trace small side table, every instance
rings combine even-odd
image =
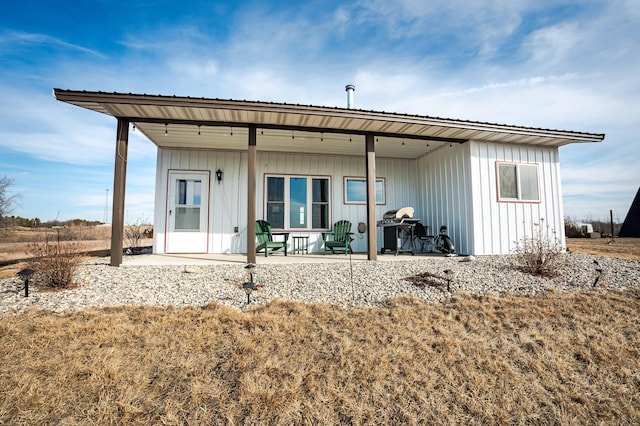
[[[293,240],[293,253],[295,254],[299,252],[299,253],[304,254],[308,254],[308,252],[309,236],[292,236]]]

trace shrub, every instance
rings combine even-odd
[[[533,225],[538,229],[530,236],[526,236],[516,243],[515,254],[515,261],[520,269],[531,274],[551,277],[558,274],[558,269],[561,263],[561,254],[563,251],[562,243],[555,237],[555,232],[548,229],[544,229],[544,219],[541,219],[541,223]],[[552,233],[553,237],[548,234]]]
[[[35,243],[30,246],[30,253],[32,257],[28,263],[30,268],[35,270],[38,284],[48,287],[55,288],[66,288],[73,284],[74,275],[78,267],[83,260],[82,247],[79,243],[67,243],[61,244],[52,242],[47,239],[44,243]]]
[[[137,218],[134,222],[127,225],[124,230],[124,234],[129,248],[134,252],[141,247],[141,239],[146,238],[149,232],[148,218]]]

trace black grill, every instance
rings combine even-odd
[[[383,218],[377,222],[377,226],[383,228],[383,237],[384,244],[380,251],[383,255],[387,250],[394,251],[396,256],[398,253],[407,252],[414,253],[414,246],[413,242],[414,232],[414,225],[421,220],[413,217],[414,208],[406,207],[405,208],[387,211],[383,216]]]

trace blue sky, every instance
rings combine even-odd
[[[640,152],[637,135],[640,124],[640,6],[638,0],[577,1],[513,0],[505,2],[484,0],[248,1],[54,1],[4,0],[0,3],[0,174],[15,179],[14,191],[22,196],[13,214],[45,220],[79,218],[104,220],[106,199],[112,195],[116,119],[53,100],[52,88],[255,100],[345,107],[345,84],[356,84],[355,108],[607,134],[604,143],[569,145],[560,149],[565,214],[578,219],[606,219],[613,208],[615,218],[622,222],[640,184]],[[152,218],[155,171],[155,146],[137,133],[131,133],[128,162],[126,219]]]

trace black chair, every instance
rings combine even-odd
[[[417,241],[420,245],[420,251],[423,252],[426,245],[429,253],[433,251],[434,235],[428,235],[428,226],[426,227],[420,223],[416,223],[414,227],[414,234],[413,236],[414,240],[414,248],[417,247],[415,244]]]

